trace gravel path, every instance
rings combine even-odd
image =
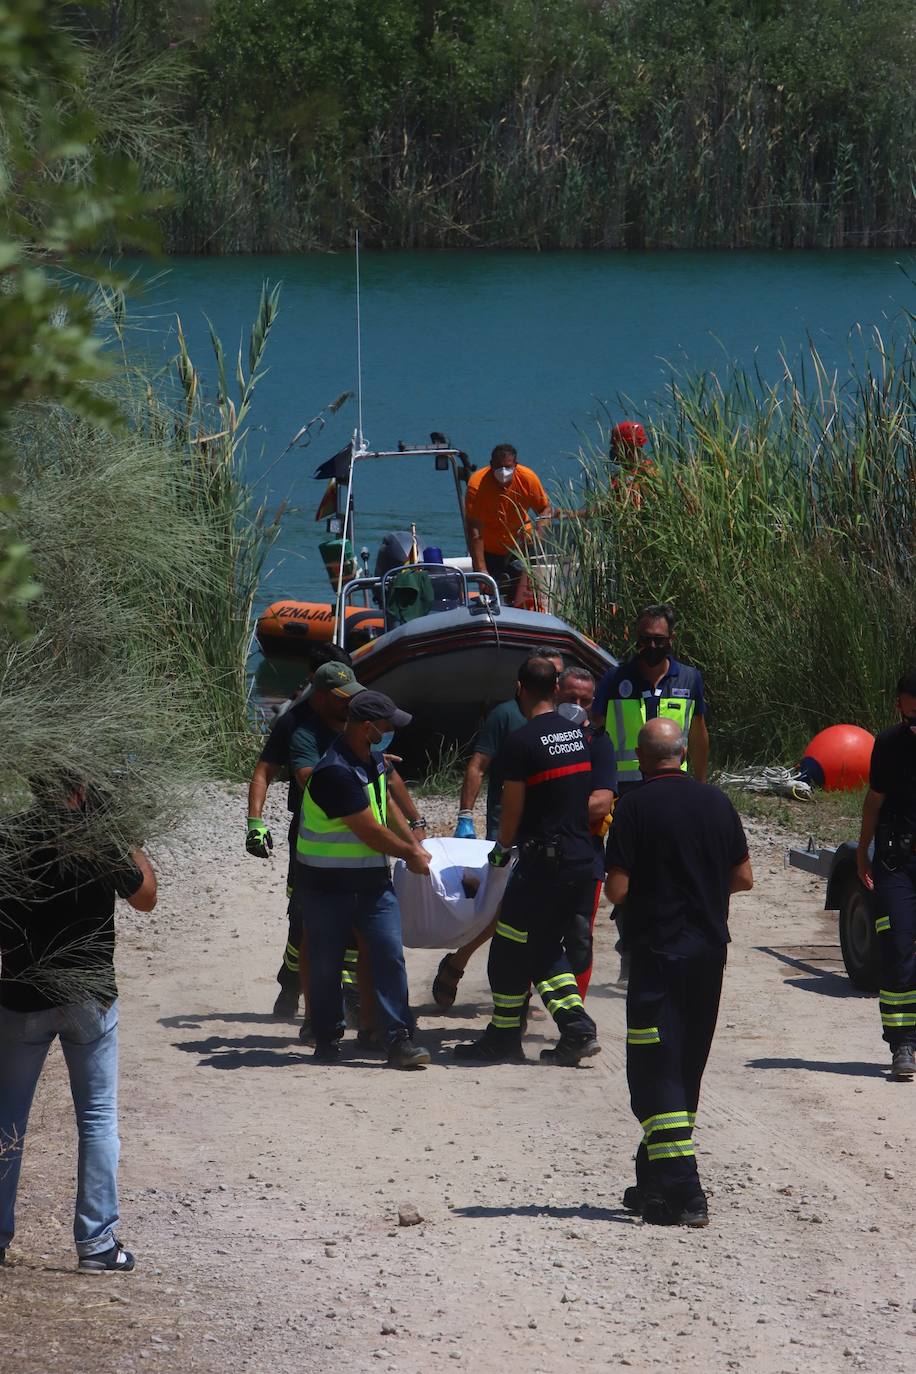
[[[733,901],[733,944],[719,1029],[701,1101],[698,1132],[701,1171],[711,1194],[712,1223],[706,1232],[659,1231],[633,1220],[618,1206],[637,1140],[623,1074],[623,999],[608,921],[599,916],[596,973],[589,999],[605,1049],[587,1068],[569,1072],[537,1064],[547,1023],[532,1023],[526,1064],[474,1070],[454,1065],[449,1048],[488,1016],[484,957],[473,961],[454,1012],[443,1015],[428,998],[438,953],[409,953],[411,988],[433,1064],[425,1074],[391,1074],[376,1060],[351,1058],[330,1069],[313,1067],[292,1026],[272,1021],[273,979],[284,941],[283,858],[262,865],[242,852],[243,790],[206,788],[168,853],[159,854],[163,897],[151,917],[121,912],[123,1235],[139,1257],[133,1277],[76,1277],[69,1236],[74,1150],[61,1056],[54,1051],[36,1102],[24,1171],[13,1265],[0,1273],[3,1369],[28,1374],[69,1374],[92,1367],[190,1374],[347,1374],[380,1369],[415,1374],[441,1369],[612,1370],[882,1371],[912,1370],[916,1338],[912,1168],[915,1087],[888,1082],[875,1000],[854,993],[842,974],[834,917],[823,915],[821,885],[782,866],[784,837],[750,826],[757,889]],[[424,799],[423,810],[450,832],[456,802]],[[275,788],[270,811],[275,836],[285,833],[281,791]],[[399,1208],[410,1202],[424,1220],[399,1226]]]

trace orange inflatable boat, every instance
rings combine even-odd
[[[258,619],[257,634],[264,653],[280,655],[301,652],[304,642],[330,642],[337,624],[333,606],[327,603],[313,603],[291,600],[281,600],[270,605]],[[372,608],[348,607],[345,612],[348,644],[355,647],[381,634],[384,629],[384,620],[378,611]]]

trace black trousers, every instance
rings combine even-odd
[[[916,1044],[916,859],[911,859],[894,870],[889,869],[879,860],[873,865],[875,926],[881,954],[881,984],[879,1003],[884,1038],[893,1051],[902,1043]]]
[[[564,944],[580,912],[590,908],[595,882],[589,873],[576,877],[565,876],[558,865],[525,866],[523,861],[512,875],[506,890],[489,952],[488,975],[494,1003],[491,1030],[509,1037],[521,1038],[521,1019],[532,982],[561,1033],[596,1035],[595,1022],[586,1014]]]
[[[627,996],[627,1075],[632,1109],[644,1132],[636,1157],[637,1184],[647,1196],[659,1197],[675,1205],[683,1205],[702,1195],[694,1151],[693,1134],[702,1078],[716,1026],[726,951],[713,949],[691,957],[667,956],[638,946],[632,950]]]
[[[515,597],[523,568],[516,555],[511,553],[499,554],[485,552],[484,557],[487,572],[494,578],[502,600],[511,604]]]
[[[292,900],[296,858],[296,847],[298,824],[298,815],[294,811],[291,815],[288,837],[289,859],[287,880],[288,918],[288,928],[287,941],[277,979],[282,988],[299,989],[299,952],[302,936],[303,925],[301,911]]]

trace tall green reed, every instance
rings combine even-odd
[[[32,636],[23,643],[8,635],[0,640],[0,801],[5,812],[21,810],[33,780],[87,779],[104,799],[82,827],[64,826],[60,838],[71,854],[122,851],[172,828],[187,803],[186,785],[202,778],[239,775],[250,763],[258,744],[248,711],[246,662],[252,629],[253,597],[276,523],[254,499],[243,478],[246,423],[278,303],[277,293],[265,286],[246,355],[235,360],[235,395],[231,391],[222,345],[213,337],[219,379],[215,396],[208,397],[180,330],[175,386],[128,366],[114,391],[126,422],[118,430],[103,430],[60,407],[34,406],[20,411],[11,435],[17,459],[20,501],[15,520],[16,536],[31,545],[40,590],[32,609]],[[17,855],[33,838],[22,832],[20,845],[0,856],[0,894],[15,886]],[[114,298],[111,321],[123,333],[123,317]]]
[[[705,674],[717,757],[776,763],[793,759],[816,729],[846,719],[875,730],[887,722],[896,676],[916,655],[916,604],[913,596],[916,549],[916,337],[912,332],[893,349],[878,334],[848,385],[831,376],[814,348],[774,386],[739,370],[722,382],[713,376],[672,380],[665,400],[647,423],[654,467],[640,480],[639,499],[625,499],[628,485],[606,463],[606,436],[582,457],[591,493],[584,513],[565,524],[561,540],[578,573],[562,590],[561,613],[622,655],[630,648],[635,613],[643,603],[671,601],[681,621],[677,646]]]

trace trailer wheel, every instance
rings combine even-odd
[[[862,991],[876,993],[880,985],[880,958],[870,895],[856,875],[851,875],[842,891],[839,907],[839,931],[842,956],[850,982]]]

